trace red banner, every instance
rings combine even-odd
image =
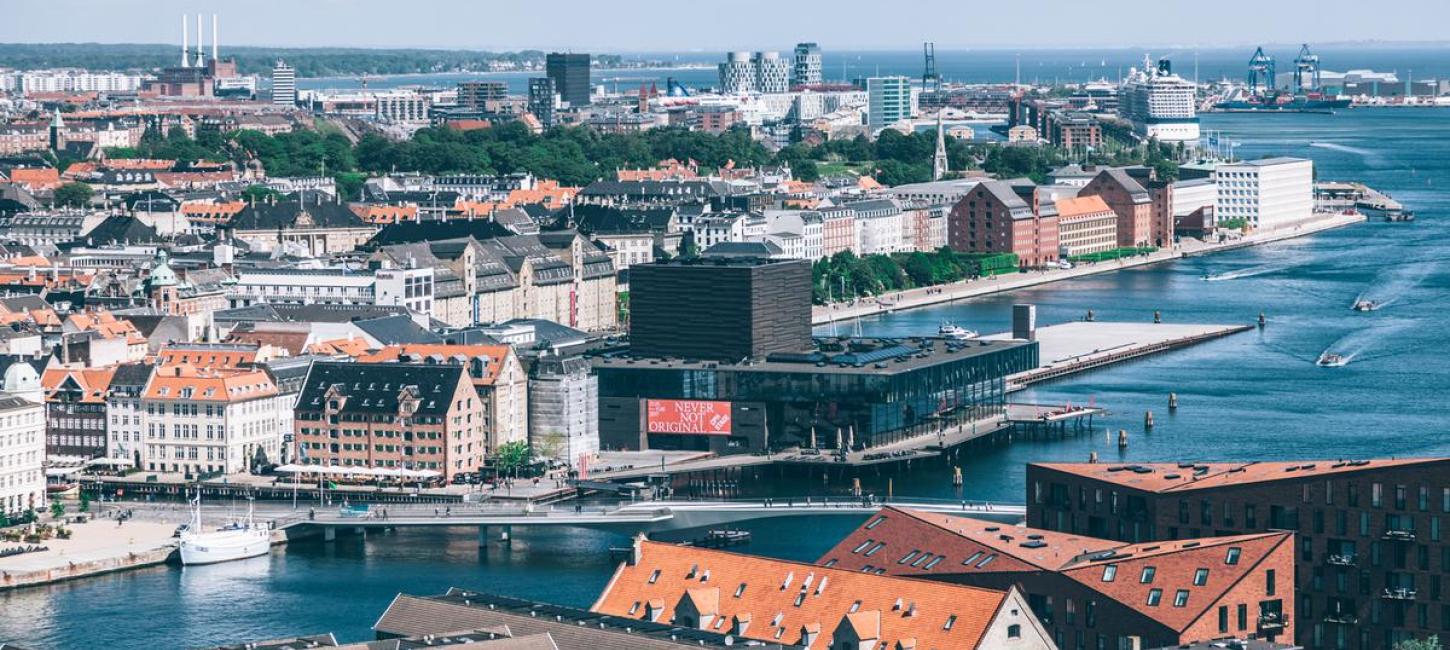
[[[677,400],[646,400],[646,416],[647,432],[656,433],[718,435],[729,435],[731,431],[731,406],[730,402]]]

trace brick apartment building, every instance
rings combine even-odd
[[[1216,538],[1131,544],[1066,533],[1003,525],[989,521],[886,507],[821,557],[817,564],[859,572],[910,577],[995,589],[1015,588],[1025,594],[1031,608],[1061,650],[1106,648],[1156,648],[1231,638],[1271,639],[1293,635],[1293,604],[1294,549],[1292,533],[1264,533]]]
[[[1118,217],[1118,246],[1151,246],[1166,247],[1171,243],[1173,235],[1172,192],[1171,182],[1157,180],[1152,170],[1146,167],[1105,168],[1078,193],[1079,197],[1100,196]]]
[[[1058,223],[1055,211],[1045,214],[1038,210],[1033,197],[1034,187],[1024,185],[1021,192],[1008,182],[989,180],[978,184],[953,206],[948,216],[948,244],[954,251],[974,253],[1015,253],[1023,267],[1040,267],[1056,261],[1058,256]]]
[[[1296,641],[1306,647],[1360,650],[1389,649],[1398,641],[1450,632],[1450,607],[1442,593],[1450,559],[1442,527],[1450,522],[1450,458],[1352,461],[1119,465],[1099,464],[1029,464],[1027,474],[1028,524],[1043,528],[1128,541],[1171,540],[1280,530],[1296,532]]]
[[[505,345],[404,344],[385,347],[361,357],[359,361],[381,363],[394,362],[428,364],[457,363],[465,366],[483,405],[482,418],[486,453],[491,453],[500,445],[512,442],[528,441],[528,378],[512,347]]]
[[[484,406],[463,365],[453,363],[433,365],[389,363],[316,362],[308,373],[296,406],[294,425],[298,460],[314,464],[438,471],[445,482],[460,472],[479,470],[485,455]]]

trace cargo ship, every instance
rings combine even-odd
[[[1335,98],[1298,95],[1285,95],[1275,97],[1251,96],[1241,99],[1228,99],[1213,104],[1212,109],[1217,112],[1262,112],[1285,113],[1318,113],[1329,114],[1338,109],[1348,108],[1351,104],[1351,100],[1347,98]]]

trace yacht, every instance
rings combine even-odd
[[[939,328],[938,333],[940,337],[956,340],[969,340],[977,337],[977,332],[956,325],[950,322],[944,322]]]
[[[207,532],[202,528],[200,513],[200,495],[193,500],[193,516],[191,522],[180,538],[180,557],[183,565],[197,565],[218,563],[255,557],[267,554],[271,547],[271,530],[267,524],[258,524],[253,521],[251,502],[245,521],[233,524],[218,530]]]

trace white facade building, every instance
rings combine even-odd
[[[767,94],[779,94],[786,93],[789,89],[789,80],[791,72],[791,66],[790,62],[780,57],[778,52],[755,52],[753,59],[756,92]]]
[[[131,93],[139,90],[146,78],[140,75],[115,72],[93,72],[71,69],[32,71],[14,74],[13,87],[22,94],[60,92],[84,92]]]
[[[794,63],[791,82],[792,86],[821,84],[823,80],[822,55],[820,47],[816,43],[810,42],[808,43],[798,43],[794,51]]]
[[[432,268],[415,269],[382,269],[372,272],[353,272],[340,269],[302,270],[294,269],[247,269],[238,271],[235,283],[227,288],[228,300],[233,308],[263,303],[279,304],[314,304],[403,306],[420,313],[431,315],[434,292]]]
[[[1301,223],[1313,215],[1313,164],[1311,160],[1280,157],[1220,165],[1215,172],[1217,200],[1215,206],[1215,218],[1220,223],[1241,219],[1254,229],[1269,230]]]
[[[297,98],[296,73],[294,68],[279,60],[274,67],[272,75],[272,103],[290,106],[295,105]]]
[[[42,402],[40,378],[34,369],[24,362],[16,362],[5,372],[4,393],[0,395],[0,514],[15,517],[32,508],[42,511],[46,504],[46,482],[44,474],[46,417],[45,406]]]
[[[718,66],[720,90],[721,94],[740,94],[753,92],[755,88],[755,78],[754,65],[749,52],[733,52],[727,55],[727,60]]]
[[[236,371],[196,369],[173,366],[159,367],[144,392],[142,401],[146,426],[146,440],[142,450],[142,468],[148,471],[233,474],[247,471],[253,462],[263,455],[270,463],[280,459],[283,434],[279,400],[290,402],[292,397],[280,395],[269,376],[262,370]]]
[[[376,118],[381,121],[393,123],[410,124],[425,123],[429,121],[429,110],[431,102],[428,96],[406,91],[380,93],[375,96]]]

